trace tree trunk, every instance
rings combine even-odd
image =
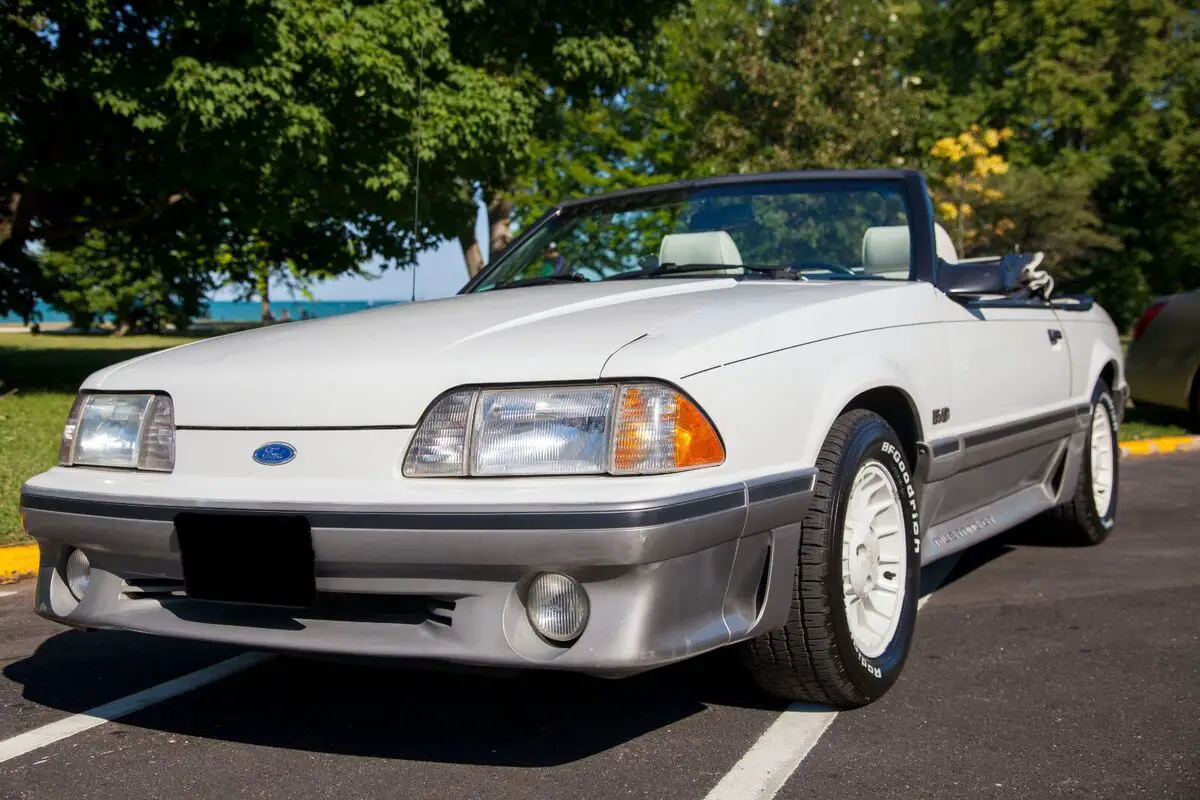
[[[458,237],[463,251],[469,277],[474,278],[484,267],[485,263],[475,230],[475,219],[473,216],[469,223],[465,224]]]
[[[508,248],[513,238],[511,230],[511,218],[514,207],[513,201],[503,192],[497,192],[490,197],[487,206],[489,229],[489,261],[493,261]]]
[[[269,291],[269,284],[270,270],[264,266],[258,273],[256,285],[256,290],[260,297],[261,307],[261,321],[265,323],[273,321]]]
[[[115,337],[122,337],[128,334],[132,328],[129,309],[124,309],[118,308],[116,314],[115,326],[112,335]]]
[[[0,249],[7,244],[12,252],[19,252],[23,250],[25,236],[27,235],[29,225],[28,200],[26,196],[26,188],[23,180],[19,180],[9,188],[0,207]]]

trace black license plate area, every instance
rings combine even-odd
[[[209,514],[187,512],[176,516],[175,526],[178,537],[186,595],[195,599],[234,603],[307,608],[316,604],[315,561],[309,522],[302,516],[269,515]]]

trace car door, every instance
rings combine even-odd
[[[986,429],[1032,418],[1061,409],[1070,399],[1071,367],[1069,343],[1062,326],[1050,305],[1000,300],[981,300],[963,304],[947,298],[954,361],[956,369],[955,402],[965,432]]]
[[[987,513],[991,506],[1046,481],[1064,455],[1067,438],[1079,425],[1071,398],[1071,346],[1051,306],[1042,302],[1001,298],[970,300],[954,299],[939,292],[947,365],[953,370],[951,403],[926,421],[933,463],[931,477],[945,482],[932,507],[925,510],[926,525],[975,528],[996,523],[997,518]],[[934,545],[938,546],[939,531],[933,530]]]

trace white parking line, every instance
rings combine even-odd
[[[15,591],[0,591],[0,598],[8,597],[10,596],[14,596],[18,593]]]
[[[769,800],[777,794],[835,720],[839,712],[827,706],[796,702],[790,705],[760,737],[713,789],[706,795],[705,800]],[[941,560],[929,566],[935,587],[940,587],[959,559],[956,555]],[[933,596],[933,591],[919,598],[917,605],[919,611]]]
[[[4,762],[174,697],[225,678],[268,660],[270,654],[246,653],[217,663],[150,688],[19,735],[0,742],[0,763]]]

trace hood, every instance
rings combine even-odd
[[[415,424],[430,402],[446,390],[462,384],[588,380],[600,378],[611,356],[645,335],[707,314],[713,317],[761,318],[763,298],[789,296],[787,303],[767,302],[778,312],[872,291],[876,283],[740,283],[731,279],[709,278],[696,280],[626,281],[541,286],[457,296],[411,304],[396,304],[335,317],[285,323],[196,342],[134,359],[95,373],[83,385],[91,389],[169,392],[174,401],[178,426],[279,428],[397,426]],[[672,378],[680,375],[658,337],[658,356],[642,375]],[[706,357],[695,340],[714,336],[700,321],[698,329],[688,325],[689,370]]]

